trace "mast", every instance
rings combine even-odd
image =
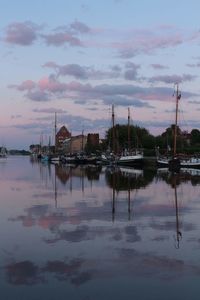
[[[84,134],[84,129],[82,129],[82,134],[81,147],[82,153],[84,148],[83,146]]]
[[[130,109],[128,106],[128,151],[130,151]]]
[[[57,150],[56,140],[57,126],[57,116],[55,111],[55,125],[54,132],[55,146],[55,154]]]
[[[175,92],[176,100],[176,106],[175,121],[174,137],[174,143],[173,156],[176,156],[177,144],[177,130],[178,114],[178,103],[181,97],[181,93],[180,93],[178,88],[178,84],[175,86],[177,86],[176,93]]]
[[[112,104],[112,150],[115,154],[115,123],[114,108],[114,104]]]

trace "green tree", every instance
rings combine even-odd
[[[105,138],[107,146],[111,148],[114,152],[119,152],[130,147],[131,149],[134,148],[144,147],[144,145],[148,148],[154,148],[155,146],[155,139],[151,134],[150,136],[149,132],[144,128],[137,126],[130,125],[128,129],[128,125],[124,125],[116,124],[113,128],[109,128],[107,132],[106,133],[106,138]],[[128,135],[130,137],[130,141],[128,137]]]
[[[191,144],[192,146],[199,145],[200,145],[200,131],[197,129],[193,129],[191,132]]]

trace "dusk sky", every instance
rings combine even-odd
[[[200,1],[196,0],[186,1],[156,0],[51,0],[0,0],[1,13],[0,24],[0,60],[1,64],[0,81],[1,94],[0,125],[0,146],[4,145],[9,149],[28,149],[30,144],[39,143],[42,135],[44,143],[48,143],[49,136],[53,136],[54,124],[54,115],[57,111],[57,123],[58,129],[64,124],[73,135],[92,132],[99,133],[103,138],[106,131],[111,125],[111,105],[115,106],[116,123],[127,123],[128,106],[130,108],[132,124],[144,127],[152,134],[157,135],[161,133],[174,122],[175,99],[173,96],[174,84],[178,82],[182,95],[180,102],[180,120],[183,124],[183,129],[189,131],[193,128],[200,129],[200,20],[199,16],[200,8]]]

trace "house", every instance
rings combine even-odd
[[[55,145],[57,153],[58,152],[62,152],[64,148],[64,141],[67,139],[71,138],[71,134],[65,126],[62,126],[58,132],[56,134],[56,141]]]
[[[72,138],[67,138],[64,142],[64,151],[67,155],[69,153],[72,154],[79,153],[83,151],[84,151],[85,146],[87,142],[87,137],[81,134],[81,135],[70,137]]]

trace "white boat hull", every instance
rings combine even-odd
[[[200,168],[200,158],[193,158],[189,159],[180,159],[180,167],[183,168]],[[168,167],[169,165],[169,163],[171,159],[160,158],[160,160],[158,157],[157,162],[157,163],[159,166]]]

